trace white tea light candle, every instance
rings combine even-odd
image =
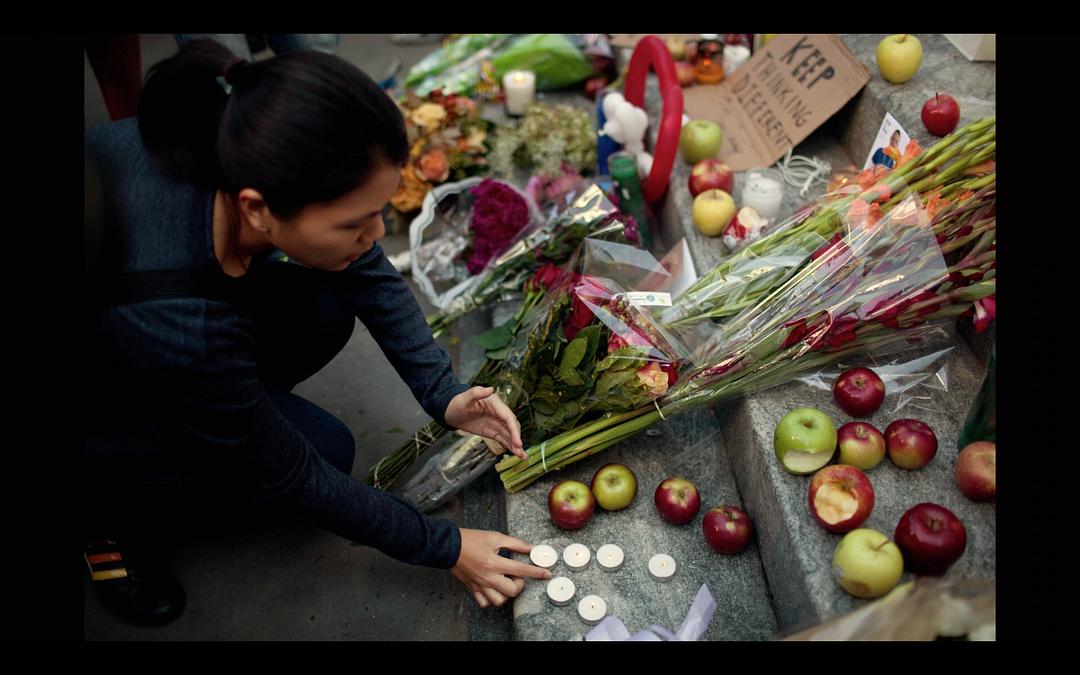
[[[552,569],[558,560],[558,555],[555,549],[551,546],[542,544],[533,547],[530,553],[530,560],[535,565],[547,569]]]
[[[664,554],[656,554],[650,558],[648,565],[648,569],[651,576],[658,581],[668,582],[674,574],[676,569],[676,562],[670,555]]]
[[[505,98],[506,112],[511,115],[523,115],[529,103],[533,101],[535,90],[535,74],[530,71],[510,71],[503,77],[503,87]]]
[[[578,611],[580,618],[586,623],[590,625],[596,625],[606,616],[607,612],[606,602],[599,596],[595,595],[590,595],[585,597],[579,602]]]
[[[624,552],[620,547],[614,544],[605,544],[598,549],[597,554],[597,563],[606,571],[615,571],[622,567],[624,560]]]
[[[748,172],[739,207],[753,207],[761,217],[770,220],[776,218],[780,211],[783,194],[783,177],[779,172],[773,169],[761,169]]]
[[[557,577],[550,580],[547,586],[547,596],[551,603],[557,606],[566,606],[571,602],[576,592],[576,587],[573,581],[566,577]]]
[[[578,572],[587,568],[591,558],[591,552],[588,547],[582,544],[572,544],[563,551],[563,562],[573,571]]]

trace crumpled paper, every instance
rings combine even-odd
[[[654,625],[631,636],[625,625],[618,617],[609,616],[587,633],[584,641],[696,641],[705,633],[716,609],[716,602],[708,588],[707,584],[703,584],[679,629],[674,634],[662,626]]]

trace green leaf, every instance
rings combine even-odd
[[[597,397],[601,399],[607,399],[613,391],[616,392],[636,378],[636,370],[618,370],[606,372],[598,378],[596,389]]]
[[[474,339],[474,343],[487,350],[499,350],[508,347],[513,340],[514,334],[511,321],[500,325],[478,335]]]
[[[601,336],[601,326],[598,324],[593,324],[580,331],[576,337],[580,338],[584,337],[587,341],[587,347],[581,362],[591,365],[594,360],[598,350]]]
[[[567,371],[559,371],[560,380],[566,384],[574,386],[580,386],[585,384],[585,380],[577,370],[572,369]]]
[[[578,336],[569,344],[564,352],[558,369],[563,373],[574,370],[583,359],[588,348],[588,339],[584,336]]]
[[[510,350],[509,346],[498,349],[485,351],[485,358],[493,360],[504,360],[507,356]]]

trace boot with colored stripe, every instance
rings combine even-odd
[[[133,557],[128,547],[122,546],[112,539],[95,540],[86,547],[84,554],[95,588],[105,604],[124,621],[138,625],[148,626],[163,625],[176,619],[184,608],[186,596],[184,590],[168,571],[167,566],[163,561],[155,560],[153,555],[143,552]]]

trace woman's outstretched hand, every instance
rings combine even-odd
[[[521,440],[520,425],[514,414],[495,392],[493,388],[476,386],[456,396],[450,401],[445,414],[446,423],[454,427],[496,441],[521,459],[527,459]]]

